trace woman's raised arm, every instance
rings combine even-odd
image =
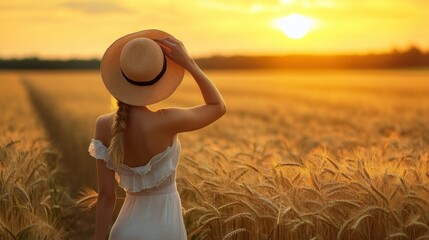
[[[196,130],[206,126],[218,119],[226,112],[226,107],[223,99],[216,87],[198,66],[192,58],[188,54],[182,42],[172,37],[168,37],[168,38],[156,40],[160,43],[165,55],[184,67],[194,78],[201,92],[205,102],[205,104],[189,108],[171,108],[163,109],[162,112],[165,117],[166,124],[167,129],[171,130],[173,134],[181,132]]]

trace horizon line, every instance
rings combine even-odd
[[[207,59],[219,57],[225,57],[223,58],[234,57],[274,57],[297,56],[357,56],[380,55],[404,53],[412,51],[418,51],[423,55],[429,54],[429,49],[426,50],[418,46],[414,45],[411,45],[405,49],[393,48],[389,50],[372,51],[362,52],[330,52],[332,53],[324,52],[313,52],[315,53],[304,52],[298,53],[300,52],[286,53],[288,52],[280,53],[259,53],[255,54],[249,53],[218,54],[204,55],[193,57],[195,59]],[[102,57],[95,57],[75,56],[67,57],[57,56],[55,57],[39,55],[32,55],[30,54],[25,56],[0,56],[0,60],[16,60],[33,59],[37,59],[45,61],[56,60],[62,61],[73,60],[101,60]]]

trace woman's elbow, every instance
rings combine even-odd
[[[116,200],[116,194],[112,193],[109,193],[99,192],[97,197],[99,201],[110,202],[115,202]]]
[[[226,106],[224,102],[222,105],[222,114],[223,116],[226,112]]]
[[[225,103],[221,102],[223,103],[219,104],[219,111],[218,109],[219,118],[223,116],[226,112],[226,107]]]

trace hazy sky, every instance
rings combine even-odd
[[[45,57],[101,57],[106,48],[117,38],[128,33],[149,28],[158,28],[169,32],[183,41],[192,55],[198,57],[216,54],[230,55],[237,54],[335,53],[358,53],[387,51],[393,48],[404,49],[414,44],[429,52],[429,0],[258,0],[126,0],[5,0],[0,2],[0,57],[40,56]],[[314,20],[314,26],[304,38],[292,40],[274,25],[275,20],[296,13]]]

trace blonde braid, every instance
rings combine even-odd
[[[114,165],[117,166],[121,163],[123,163],[124,155],[124,150],[123,146],[124,140],[124,133],[126,128],[129,111],[130,106],[120,101],[117,101],[117,105],[118,107],[114,121],[113,128],[113,136],[109,146],[108,151],[113,160]]]

